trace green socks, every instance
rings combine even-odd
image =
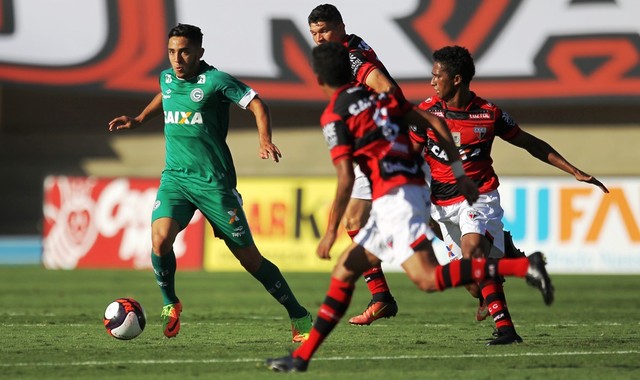
[[[306,316],[308,312],[304,307],[299,304],[277,266],[265,258],[264,257],[261,265],[256,273],[252,274],[258,281],[262,283],[266,290],[280,303],[286,308],[290,318],[300,318]]]
[[[178,302],[178,299],[175,293],[175,287],[176,259],[175,254],[173,250],[161,257],[151,252],[151,260],[156,280],[160,288],[162,294],[164,305],[172,304]]]

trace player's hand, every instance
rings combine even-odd
[[[594,185],[598,187],[605,193],[609,193],[609,191],[606,186],[594,177],[590,175],[579,170],[578,171],[575,175],[575,178],[579,181],[589,183]]]
[[[265,143],[261,144],[259,151],[259,154],[260,158],[264,159],[268,159],[271,157],[273,161],[277,163],[281,159],[282,155],[278,147],[272,143],[268,142],[270,143]]]
[[[470,205],[474,203],[478,199],[479,195],[479,190],[475,182],[473,182],[470,178],[465,175],[456,179],[459,192],[463,195],[469,204]]]
[[[331,259],[330,251],[335,242],[337,236],[335,232],[331,232],[327,231],[320,241],[317,248],[316,253],[319,258],[327,260]]]
[[[108,126],[110,131],[114,131],[124,129],[133,129],[141,125],[135,118],[127,116],[121,116],[116,118],[109,122]]]

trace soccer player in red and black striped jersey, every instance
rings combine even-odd
[[[547,143],[522,130],[514,120],[498,106],[478,96],[470,90],[470,83],[475,73],[474,61],[468,50],[459,46],[448,46],[433,52],[434,63],[431,84],[437,94],[423,101],[419,107],[445,120],[453,136],[461,157],[465,171],[478,185],[481,195],[475,203],[470,205],[456,187],[456,181],[449,167],[450,159],[436,134],[418,126],[412,127],[410,135],[420,149],[424,148],[424,156],[431,170],[432,218],[438,222],[446,245],[450,247],[456,258],[484,257],[497,259],[504,256],[505,248],[502,219],[503,213],[498,192],[499,180],[492,166],[491,149],[495,136],[526,150],[533,156],[574,176],[577,180],[593,184],[608,192],[605,186],[596,179],[572,165]],[[492,278],[479,283],[481,293],[496,324],[497,336],[488,345],[518,343],[522,340],[515,330],[506,302],[501,280]]]
[[[399,102],[393,94],[376,94],[352,83],[348,50],[338,43],[326,43],[313,49],[313,67],[321,87],[330,100],[321,118],[322,129],[337,173],[337,189],[330,213],[328,227],[317,248],[317,256],[328,259],[354,184],[353,162],[357,162],[372,181],[372,208],[368,221],[337,261],[332,273],[329,287],[308,339],[287,357],[266,360],[266,364],[272,370],[285,372],[306,371],[312,356],[338,323],[348,308],[356,282],[364,271],[385,261],[398,263],[420,290],[431,292],[481,281],[498,276],[521,276],[541,291],[547,305],[553,301],[553,289],[540,253],[525,258],[496,260],[481,258],[455,260],[443,266],[439,266],[431,245],[433,233],[428,225],[430,202],[430,195],[422,172],[423,158],[413,150],[408,131],[410,124],[434,131],[448,157],[458,191],[471,204],[477,199],[478,189],[464,173],[452,136],[443,120],[413,107],[409,102]]]
[[[354,34],[347,34],[341,14],[335,6],[330,4],[321,4],[312,10],[308,18],[310,32],[315,43],[319,45],[329,42],[339,43],[346,47],[349,53],[352,75],[354,80],[367,89],[377,93],[391,93],[401,102],[406,101],[402,91],[371,47],[360,37]],[[381,267],[375,266],[362,274],[372,296],[372,300],[363,313],[350,319],[350,323],[360,325],[367,325],[377,319],[395,316],[398,310],[397,303],[392,295]],[[366,223],[371,209],[371,184],[366,176],[356,164],[354,169],[355,175],[355,181],[350,199],[344,214],[343,223],[348,234],[353,238]]]

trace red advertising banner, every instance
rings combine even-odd
[[[151,236],[151,213],[159,183],[158,179],[103,178],[56,176],[48,176],[44,183],[44,208],[43,265],[49,269],[99,268],[124,268],[135,269],[150,268]],[[179,234],[175,242],[174,247],[179,269],[201,269],[203,265],[203,245],[204,219],[198,211],[186,229]]]

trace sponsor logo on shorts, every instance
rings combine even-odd
[[[230,218],[228,224],[233,224],[233,223],[241,220],[237,215],[237,209],[232,209],[234,210],[228,210],[227,213],[229,214]],[[242,234],[244,233],[243,231]],[[234,235],[235,237],[235,234]]]

